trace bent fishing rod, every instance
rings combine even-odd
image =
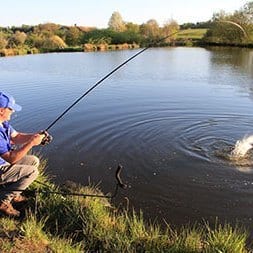
[[[117,66],[107,74],[98,81],[86,91],[79,97],[68,107],[51,123],[50,122],[49,126],[43,131],[46,132],[56,124],[66,113],[70,110],[81,100],[86,96],[93,90],[102,83],[113,74],[129,62],[150,48],[154,46],[168,38],[179,33],[181,31],[179,30],[166,36],[162,38],[150,43],[149,45],[145,47],[141,50]],[[224,23],[228,23],[233,25],[242,30],[244,34],[246,37],[248,36],[246,32],[242,27],[242,26],[232,21],[226,20],[222,20],[217,22],[220,23],[218,22]]]
[[[144,48],[129,58],[116,67],[103,77],[92,86],[79,97],[68,107],[44,130],[46,132],[56,124],[66,113],[70,110],[80,101],[86,96],[93,90],[108,78],[114,73],[136,57],[144,52],[148,49],[170,37],[180,32],[181,31],[177,31],[177,32],[172,33],[156,41],[155,41]]]
[[[51,123],[48,126],[45,130],[40,133],[45,134],[44,140],[43,138],[42,142],[42,146],[46,144],[50,141],[52,137],[46,132],[51,128],[69,111],[79,102],[85,97],[93,90],[102,83],[108,78],[125,65],[144,52],[155,45],[156,45],[161,42],[174,35],[178,34],[181,31],[179,30],[164,37],[155,41],[144,48],[117,66],[113,69],[107,74],[99,80],[92,86],[79,97],[69,106]],[[114,196],[117,194],[117,187],[126,188],[126,185],[122,183],[122,182],[119,175],[122,168],[123,167],[119,166],[116,172],[117,185],[116,188]],[[220,22],[227,23],[228,23],[236,26],[243,31],[245,36],[247,37],[247,34],[243,28],[238,24],[234,22],[225,20],[227,21],[222,21]],[[58,194],[62,194],[62,192],[57,193],[55,192],[53,193]]]

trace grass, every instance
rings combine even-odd
[[[227,224],[222,225],[217,223],[212,230],[208,224],[189,226],[185,226],[178,229],[172,229],[168,223],[167,228],[163,229],[158,225],[146,222],[143,217],[142,212],[118,210],[106,199],[86,197],[86,198],[68,196],[64,197],[60,195],[46,193],[47,190],[56,191],[61,189],[52,183],[46,175],[42,172],[37,180],[44,184],[34,183],[30,188],[30,190],[38,189],[42,192],[37,193],[37,211],[35,216],[35,199],[31,198],[27,208],[26,215],[23,220],[16,220],[4,217],[0,218],[0,252],[71,252],[132,252],[168,252],[172,253],[181,252],[207,252],[205,253],[217,252],[240,253],[251,252],[247,247],[246,242],[248,235],[245,231]],[[102,194],[98,188],[93,186],[81,186],[73,184],[61,190],[69,190],[82,193],[91,194]]]
[[[177,39],[190,39],[197,40],[202,39],[205,34],[207,31],[207,29],[187,29],[180,31],[177,35]]]
[[[209,226],[207,226],[207,239],[208,245],[206,253],[207,252],[247,252],[245,248],[245,244],[247,237],[246,233],[241,230],[241,229],[237,227],[233,228],[230,225],[226,224],[223,226],[219,225],[221,224],[216,224],[215,230],[211,230]]]
[[[253,30],[252,30],[249,35],[250,40],[252,43],[253,39]]]

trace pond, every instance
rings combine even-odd
[[[50,134],[55,138],[49,146],[34,149],[48,159],[47,173],[53,176],[53,181],[60,183],[70,180],[86,185],[90,182],[96,185],[105,193],[113,191],[115,184],[114,174],[118,163],[123,164],[122,179],[128,186],[126,190],[121,190],[113,202],[117,205],[133,207],[137,210],[142,209],[146,218],[170,223],[176,226],[205,219],[213,223],[217,216],[221,221],[236,222],[252,227],[253,199],[253,156],[249,155],[246,162],[235,162],[227,159],[227,155],[236,142],[245,136],[253,134],[253,50],[238,48],[159,48],[149,49],[119,70],[84,98],[50,129]],[[11,93],[24,110],[13,115],[12,124],[19,131],[38,131],[46,128],[69,106],[89,88],[114,68],[137,52],[137,50],[125,51],[78,53],[58,53],[0,58],[0,76],[1,90]]]

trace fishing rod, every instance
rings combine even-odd
[[[147,50],[153,46],[156,45],[161,42],[174,35],[178,34],[181,31],[179,30],[168,35],[151,43],[135,54],[124,61],[119,65],[117,66],[99,80],[87,90],[79,97],[69,106],[53,121],[49,124],[45,130],[40,133],[45,134],[44,140],[43,138],[42,143],[42,145],[44,145],[48,142],[50,142],[52,137],[46,132],[50,129],[67,113],[79,102],[98,86],[117,71],[120,69],[129,62]],[[126,188],[126,185],[122,183],[122,182],[119,176],[122,167],[119,166],[116,172],[116,176],[117,182],[115,193],[113,195],[115,196],[117,193],[118,186],[122,188]],[[248,35],[241,25],[238,24],[232,21],[227,20],[218,21],[221,23],[225,23],[233,25],[240,29],[244,34],[246,38]],[[52,192],[50,193],[57,194],[64,194],[61,192]],[[74,195],[80,196],[84,196],[83,194],[79,194],[71,193]],[[96,197],[101,197],[97,195],[96,195]]]
[[[249,39],[249,36],[245,29],[239,24],[235,22],[228,20],[220,20],[216,22],[221,23],[225,23],[233,25],[240,29],[243,33],[246,38]]]
[[[125,65],[132,60],[153,46],[158,44],[159,43],[172,36],[177,34],[181,31],[179,30],[177,31],[157,40],[145,47],[141,50],[117,66],[107,74],[99,80],[92,86],[79,97],[68,107],[51,123],[50,123],[44,131],[45,132],[46,132],[56,124],[66,113],[70,110],[81,100],[86,96],[93,90],[114,73]],[[221,20],[216,22],[221,23],[225,23],[233,25],[240,29],[248,39],[248,34],[242,26],[235,22],[227,20]]]
[[[66,113],[70,110],[81,100],[104,81],[108,78],[114,73],[139,55],[146,51],[146,50],[172,36],[175,35],[181,31],[177,31],[175,32],[170,34],[156,41],[155,41],[144,48],[129,58],[116,67],[103,77],[92,86],[79,97],[68,107],[51,123],[48,126],[44,131],[45,132],[46,132],[56,124]]]
[[[114,73],[136,57],[144,52],[151,47],[180,32],[178,31],[175,32],[170,34],[160,39],[155,42],[151,43],[146,47],[141,50],[120,64],[99,80],[92,86],[79,97],[68,107],[51,123],[48,126],[45,130],[41,131],[41,134],[44,134],[45,136],[40,144],[44,145],[48,143],[52,140],[52,136],[48,134],[48,130],[54,126],[65,114],[69,111],[80,101],[99,85],[108,78]],[[122,168],[122,167],[119,166],[116,172],[117,185],[116,186],[115,192],[113,195],[114,197],[117,193],[118,187],[122,188],[126,188],[126,185],[122,183],[122,182],[119,175]],[[63,194],[61,193],[52,192],[50,193],[59,194]],[[101,196],[97,196],[95,197],[99,197]],[[80,196],[80,194],[77,195]]]
[[[127,185],[122,182],[120,175],[121,171],[123,167],[119,164],[116,171],[115,175],[116,181],[117,182],[113,194],[109,195],[90,194],[87,194],[75,192],[56,191],[48,190],[40,190],[36,189],[34,194],[38,193],[53,194],[65,196],[72,196],[85,197],[104,198],[112,199],[112,198],[116,197],[116,196],[118,192],[118,188],[120,187],[124,189],[127,188]],[[36,180],[35,181],[35,182],[48,188],[50,187],[48,185]]]
[[[109,195],[91,194],[77,193],[79,192],[56,191],[54,190],[44,189],[26,190],[12,189],[12,191],[25,192],[29,194],[30,193],[35,194],[35,198],[36,197],[38,193],[51,194],[66,196],[72,196],[85,197],[102,198],[106,198],[111,199],[117,196],[118,190],[119,187],[125,189],[127,188],[127,185],[123,183],[123,182],[120,176],[121,171],[123,167],[119,164],[117,168],[115,173],[116,183],[115,189],[113,193],[114,194]],[[48,188],[52,187],[48,185],[37,180],[35,180],[35,182],[47,188]],[[5,184],[1,184],[0,187],[1,187],[0,192],[5,192]]]
[[[35,216],[37,216],[38,206],[38,199],[39,193],[47,194],[51,195],[51,194],[55,195],[68,196],[85,197],[84,198],[88,197],[93,198],[105,198],[110,199],[115,198],[118,192],[118,188],[120,187],[124,189],[128,186],[122,182],[120,175],[121,171],[123,167],[119,164],[116,171],[115,176],[117,182],[115,188],[114,193],[110,195],[94,194],[89,194],[74,192],[58,191],[46,189],[25,190],[13,189],[12,190],[12,191],[25,192],[30,195],[31,193],[35,198],[34,206],[34,210]],[[39,181],[35,180],[35,182],[47,188],[48,188],[52,187],[48,185]],[[0,192],[5,192],[5,189],[4,191],[5,184],[1,185],[0,186],[4,189],[0,189]]]

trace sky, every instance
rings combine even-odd
[[[144,23],[151,19],[155,19],[161,27],[168,20],[173,19],[180,24],[191,22],[193,23],[206,21],[212,18],[213,13],[223,10],[227,13],[232,13],[245,5],[250,0],[14,0],[8,1],[4,0],[0,0],[0,27],[28,25],[35,25],[50,22],[58,24],[71,26],[75,24],[79,26],[88,26],[100,28],[106,28],[112,13],[116,11],[120,13],[124,21],[139,24]]]

